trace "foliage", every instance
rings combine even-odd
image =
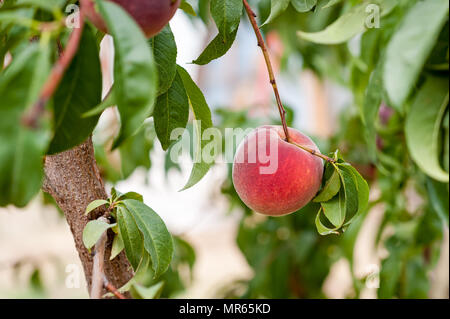
[[[448,226],[449,163],[448,54],[448,0],[376,0],[372,1],[308,0],[249,0],[258,15],[264,33],[277,32],[285,45],[283,67],[291,56],[301,57],[304,67],[349,89],[353,94],[354,109],[346,110],[340,130],[332,140],[323,142],[325,154],[334,154],[334,161],[327,163],[322,188],[313,202],[301,211],[286,217],[257,220],[238,198],[228,177],[222,190],[229,196],[231,208],[241,207],[245,212],[238,234],[238,245],[255,271],[254,279],[244,283],[246,297],[324,297],[321,288],[333,262],[342,257],[348,260],[352,269],[354,244],[366,215],[375,202],[367,204],[370,189],[380,189],[380,196],[374,201],[384,204],[383,222],[378,231],[377,243],[385,246],[389,254],[382,262],[378,295],[382,298],[426,298],[429,287],[428,272],[436,263],[443,228]],[[23,119],[35,110],[43,87],[59,57],[58,50],[68,47],[72,30],[64,26],[66,5],[78,2],[70,0],[8,0],[0,8],[0,186],[0,206],[15,205],[23,208],[40,191],[43,177],[43,156],[68,150],[94,134],[97,161],[103,177],[113,183],[126,178],[138,167],[150,168],[149,153],[158,139],[164,150],[170,150],[179,136],[170,136],[175,128],[194,131],[193,170],[183,190],[194,186],[205,176],[214,163],[204,161],[201,155],[209,141],[201,138],[207,129],[213,127],[212,115],[204,95],[186,70],[176,64],[177,52],[176,41],[169,26],[148,41],[138,26],[119,6],[104,0],[95,0],[114,40],[114,84],[106,99],[101,100],[101,73],[98,45],[104,35],[86,23],[74,58],[34,127],[25,126]],[[107,201],[94,201],[87,209],[87,213],[104,205],[111,217],[111,224],[92,221],[86,226],[84,239],[87,249],[91,249],[100,235],[107,231],[114,231],[113,257],[123,250],[137,275],[125,288],[138,298],[155,298],[159,296],[172,296],[184,285],[178,268],[185,264],[192,268],[196,257],[189,244],[178,238],[173,239],[160,217],[134,192],[121,194],[113,189]],[[223,56],[232,46],[245,15],[242,0],[182,1],[181,9],[192,19],[200,19],[206,24],[214,23],[218,33],[193,63],[203,65]],[[220,127],[250,127],[257,121],[246,114],[221,110],[218,116],[221,120]],[[95,130],[99,117],[112,106],[118,113],[117,130],[102,137]],[[412,208],[407,205],[407,195],[412,189],[423,203]],[[365,278],[357,278],[353,272],[354,298],[359,296]],[[114,149],[119,152],[120,165],[111,160]],[[167,168],[177,166],[166,159]]]
[[[304,67],[311,69],[321,77],[333,79],[353,92],[355,109],[360,112],[345,111],[339,130],[331,141],[323,141],[331,149],[339,148],[344,156],[348,158],[369,181],[370,188],[380,189],[381,194],[370,203],[368,208],[380,203],[384,204],[384,214],[375,245],[385,245],[389,255],[382,260],[378,293],[379,298],[427,298],[430,285],[429,273],[434,267],[439,256],[443,230],[448,224],[449,211],[448,160],[448,1],[388,1],[391,7],[381,15],[380,28],[355,28],[366,20],[367,14],[361,15],[361,8],[369,2],[319,1],[308,13],[299,13],[293,1],[283,11],[270,5],[271,1],[260,1],[261,22],[270,14],[273,21],[265,26],[265,32],[279,32],[286,49],[285,56],[297,54],[303,58]],[[274,225],[280,225],[285,221],[270,218],[248,228],[249,211],[240,202],[229,180],[224,183],[224,192],[231,200],[230,208],[243,207],[246,212],[237,238],[255,238],[265,229],[271,229],[263,248],[261,243],[253,245],[265,251],[251,250],[239,240],[240,247],[255,271],[255,278],[243,284],[247,291],[243,296],[286,298],[299,297],[285,283],[302,287],[300,278],[310,276],[319,265],[312,261],[305,264],[298,264],[299,256],[303,256],[304,241],[284,254],[260,267],[261,260],[270,253],[282,253],[271,245],[281,244]],[[357,278],[353,270],[353,256],[354,244],[369,209],[365,209],[339,240],[330,236],[314,246],[317,254],[328,245],[333,245],[334,260],[344,257],[349,261],[353,276],[353,293],[348,297],[358,297],[364,286],[365,278]],[[317,199],[328,199],[336,193],[343,179],[329,167],[325,184]],[[411,192],[422,200],[412,208],[408,203]],[[330,256],[320,260],[327,263],[321,278],[322,282],[329,272]],[[317,290],[309,288],[300,297],[318,297]],[[309,228],[289,226],[290,233],[303,232]],[[231,285],[224,296],[240,296]],[[348,40],[354,41],[355,35],[359,46],[356,54]],[[310,207],[294,214],[292,218],[307,215]],[[328,221],[342,222],[341,215],[331,215]],[[268,281],[283,273],[283,279],[269,284]],[[356,25],[350,28],[340,21],[350,21]],[[298,37],[290,36],[296,32]]]

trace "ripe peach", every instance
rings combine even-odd
[[[282,126],[263,126],[254,130],[246,136],[238,148],[234,160],[232,177],[235,188],[242,201],[250,208],[259,213],[272,216],[281,216],[295,212],[309,203],[320,189],[324,167],[323,160],[286,141]],[[318,148],[311,139],[295,129],[289,128],[289,136],[291,141],[319,152]]]
[[[109,0],[123,7],[136,21],[141,27],[146,36],[149,38],[159,33],[174,15],[180,4],[180,0]],[[92,0],[83,0],[83,3],[86,7],[85,11],[87,16],[96,27],[104,32],[107,32],[107,26],[95,7],[95,2]]]

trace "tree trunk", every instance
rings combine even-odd
[[[107,195],[95,160],[93,144],[90,138],[82,144],[70,150],[51,156],[46,156],[45,161],[45,178],[43,186],[43,190],[51,195],[55,200],[64,213],[74,238],[76,248],[83,265],[86,280],[89,292],[91,289],[93,258],[84,245],[82,240],[82,236],[85,225],[92,219],[96,219],[103,215],[104,211],[100,209],[96,210],[89,218],[85,215],[85,210],[88,204],[97,199],[106,199]],[[105,274],[109,282],[116,287],[120,287],[130,280],[132,276],[130,265],[123,252],[111,261],[109,261],[112,244],[112,234],[109,234],[105,255]]]

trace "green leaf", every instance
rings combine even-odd
[[[335,168],[331,176],[326,182],[321,192],[315,197],[313,201],[316,202],[324,202],[328,201],[334,197],[339,191],[341,187],[341,184],[339,172]]]
[[[95,245],[105,231],[115,226],[117,224],[111,224],[104,222],[106,221],[98,220],[94,220],[87,223],[83,231],[83,242],[85,247],[89,250]]]
[[[321,8],[324,9],[329,8],[343,1],[341,0],[329,0],[327,4],[326,4]]]
[[[353,268],[353,260],[355,244],[360,230],[363,224],[365,215],[355,215],[354,219],[345,232],[342,237],[342,243],[341,247],[345,256],[349,261]]]
[[[159,77],[159,82],[158,95],[165,93],[171,86],[175,78],[177,66],[176,62],[177,56],[177,48],[174,36],[169,25],[167,25],[159,34],[149,40],[152,48],[155,61]]]
[[[98,121],[99,116],[86,118],[81,115],[101,102],[102,86],[102,78],[100,62],[95,36],[90,27],[87,25],[83,32],[80,42],[80,46],[70,66],[66,72],[54,96],[54,115],[53,124],[54,136],[49,148],[48,154],[53,154],[61,152],[80,144],[86,140],[93,131]]]
[[[124,244],[122,239],[120,235],[118,234],[117,233],[114,237],[112,246],[111,251],[110,260],[112,260],[118,256],[124,249]]]
[[[365,93],[364,100],[363,108],[361,114],[363,123],[365,127],[365,137],[369,152],[369,156],[373,161],[376,157],[376,130],[375,125],[379,111],[382,101],[383,92],[382,75],[382,64],[380,63],[375,69],[372,73]]]
[[[47,44],[30,44],[16,56],[13,61],[1,74],[0,81],[0,187],[0,206],[11,204],[20,207],[25,206],[40,190],[43,177],[43,157],[47,148],[50,136],[47,123],[39,122],[39,128],[34,130],[24,127],[21,122],[25,110],[37,100],[40,90],[50,71],[49,48]]]
[[[322,31],[311,33],[300,31],[297,34],[301,39],[320,44],[338,44],[346,42],[355,36],[365,31],[366,31],[366,21],[368,17],[368,13],[366,11],[368,4],[375,4],[380,6],[380,13],[382,17],[390,13],[397,3],[396,1],[390,0],[376,0],[372,1],[365,1],[352,7],[349,11],[342,15],[334,22]]]
[[[119,234],[123,242],[127,258],[136,272],[143,258],[144,252],[143,238],[137,226],[133,216],[128,210],[127,208],[121,205],[118,205],[116,213],[117,215],[117,221],[119,228]]]
[[[338,195],[333,198],[327,202],[322,202],[321,204],[323,209],[323,213],[332,224],[338,229],[342,226],[345,220],[346,212],[346,201],[345,192],[341,190]]]
[[[208,163],[204,161],[202,154],[203,148],[208,144],[207,140],[202,139],[203,132],[207,129],[213,127],[211,116],[211,112],[205,99],[202,93],[190,76],[188,72],[178,65],[178,72],[183,82],[190,101],[190,105],[195,118],[194,125],[196,132],[195,150],[194,161],[194,166],[189,179],[187,183],[182,190],[185,190],[193,186],[203,178],[209,170],[213,163]]]
[[[316,216],[315,222],[317,230],[320,235],[324,236],[332,234],[340,234],[337,231],[338,228],[331,228],[324,226],[320,219],[320,216],[323,211],[323,210],[322,206]]]
[[[0,12],[0,22],[3,24],[9,24],[9,23],[13,24],[17,26],[22,26],[28,28],[32,28],[35,23],[32,19],[32,14],[30,15],[30,11],[28,10],[6,10],[2,12]]]
[[[351,169],[352,167],[349,165],[342,165],[342,163],[339,167],[339,172],[341,176],[341,180],[345,194],[345,201],[346,207],[345,218],[347,219],[351,218],[356,214],[358,210],[359,203],[358,194],[359,196],[358,190],[356,184],[357,182],[356,177]]]
[[[320,212],[319,212],[316,223],[321,224],[317,227],[322,229],[321,233],[340,230],[338,229],[342,228],[342,232],[346,230],[346,226],[350,225],[354,219],[366,211],[369,197],[369,189],[367,183],[358,172],[357,170],[347,163],[338,163],[338,169],[333,171],[333,173],[325,185],[331,185],[330,181],[340,187],[334,187],[332,193],[336,194],[339,191],[338,195],[334,196],[331,200],[321,202],[322,210],[326,218],[337,228],[331,229],[323,225],[320,220]],[[325,199],[331,194],[327,193]],[[338,180],[339,184],[335,181]]]
[[[436,213],[442,221],[444,226],[449,226],[449,195],[448,184],[440,183],[428,177],[426,183],[428,194],[430,199],[429,201],[431,206]]]
[[[179,237],[174,237],[175,248],[175,252],[174,254],[179,260],[183,260],[184,261],[188,264],[191,271],[193,270],[195,264],[196,258],[196,254],[194,249],[188,242],[184,240]]]
[[[448,182],[449,178],[448,173],[441,168],[439,160],[439,138],[442,120],[449,101],[448,78],[441,78],[429,76],[426,81],[417,94],[414,100],[406,119],[405,131],[408,148],[413,159],[420,169],[432,178],[442,182]]]
[[[122,178],[125,179],[129,177],[138,167],[142,167],[148,170],[151,166],[150,152],[154,144],[154,132],[153,123],[149,122],[145,122],[141,127],[137,133],[125,141],[119,148],[120,154]]]
[[[271,5],[270,14],[268,18],[266,20],[261,26],[261,27],[266,25],[270,23],[287,9],[291,0],[271,0]]]
[[[128,192],[124,194],[122,194],[120,195],[117,200],[119,201],[121,200],[128,199],[132,199],[137,200],[143,202],[143,196],[141,194],[134,192]]]
[[[158,299],[160,296],[163,290],[164,286],[164,282],[160,282],[156,284],[149,287],[145,287],[139,284],[135,284],[132,286],[132,290],[133,296],[135,299]]]
[[[198,15],[204,23],[206,25],[208,25],[210,21],[210,14],[209,10],[210,6],[210,0],[198,0]]]
[[[134,20],[118,5],[109,1],[97,1],[99,10],[107,25],[108,29],[114,40],[115,55],[114,68],[115,89],[114,93],[116,99],[121,121],[121,127],[120,132],[114,143],[113,148],[117,147],[125,140],[136,133],[146,118],[152,114],[154,102],[157,94],[158,80],[156,69],[153,58],[152,52],[145,36]]]
[[[396,287],[401,277],[402,267],[403,269],[404,263],[403,257],[401,251],[396,251],[397,249],[400,250],[404,247],[401,246],[394,251],[390,251],[389,257],[383,260],[381,269],[379,274],[380,280],[380,288],[377,292],[380,299],[390,299],[395,296]]]
[[[449,13],[449,2],[446,0],[426,0],[417,2],[405,16],[400,26],[391,39],[386,49],[386,60],[384,66],[383,80],[385,88],[393,107],[400,111],[403,111],[403,104],[409,96],[417,81],[419,75],[427,59],[430,54]]]
[[[368,205],[370,192],[368,184],[365,180],[354,167],[347,163],[343,164],[338,165],[342,170],[347,172],[352,175],[353,180],[355,184],[357,195],[357,209],[354,214],[344,225],[345,226],[350,224],[355,219],[360,215],[366,212]],[[350,194],[347,196],[356,196]],[[347,219],[350,215],[347,215]],[[355,203],[352,204],[355,205]]]
[[[81,117],[84,118],[91,117],[99,115],[105,110],[110,107],[113,106],[117,105],[116,98],[114,92],[114,85],[113,85],[105,98],[96,106],[92,108],[88,111],[82,114]]]
[[[316,6],[317,2],[317,0],[291,0],[291,3],[295,9],[299,12],[306,12],[310,11]]]
[[[407,299],[429,299],[430,282],[428,276],[428,270],[425,264],[424,257],[417,255],[407,261],[405,272],[405,276],[404,297]]]
[[[211,42],[201,54],[193,63],[201,65],[207,64],[213,60],[223,56],[231,47],[235,39],[240,22],[243,6],[243,2],[240,0],[216,0],[210,2],[210,10],[219,32],[218,34]]]
[[[133,285],[138,284],[145,281],[148,277],[149,272],[151,272],[150,265],[151,262],[149,254],[144,250],[141,262],[136,270],[134,276],[123,286],[118,290],[123,293],[129,291],[133,290]]]
[[[150,254],[155,278],[158,277],[168,269],[173,255],[173,240],[162,219],[149,207],[139,201],[131,199],[127,199],[122,202],[123,204],[132,215],[144,239],[144,249]]]
[[[186,13],[193,16],[197,16],[196,12],[195,11],[192,7],[190,3],[189,4],[186,0],[182,0],[182,2],[180,4],[179,9],[183,10]]]
[[[442,126],[444,131],[442,140],[443,144],[443,154],[442,156],[443,166],[446,171],[449,172],[450,160],[450,130],[449,126],[450,122],[449,118],[450,116],[450,112],[447,108],[446,114],[444,117]]]
[[[18,6],[22,6],[29,5],[39,8],[44,9],[51,12],[61,9],[65,2],[65,0],[17,0],[15,4]]]
[[[171,86],[167,92],[159,96],[155,105],[154,118],[155,127],[158,138],[164,150],[167,150],[174,141],[171,135],[174,130],[178,128],[184,129],[186,127],[189,117],[189,100],[182,80],[179,74],[177,74]]]
[[[90,213],[92,211],[101,206],[109,204],[110,203],[106,200],[95,200],[89,204],[86,209],[85,212],[86,215]]]

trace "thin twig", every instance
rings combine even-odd
[[[258,45],[262,50],[267,67],[269,75],[270,82],[273,88],[277,103],[278,108],[280,115],[282,124],[286,139],[289,143],[290,142],[288,128],[286,122],[286,111],[283,106],[281,100],[276,81],[273,69],[269,54],[262,35],[260,30],[255,19],[256,15],[251,8],[247,1],[248,0],[243,0],[243,3],[248,16],[256,36],[258,41]]]
[[[74,29],[70,37],[65,50],[61,55],[59,59],[54,66],[48,78],[41,91],[40,97],[35,104],[31,107],[30,111],[25,114],[22,121],[25,126],[32,128],[37,128],[39,120],[45,111],[45,107],[47,103],[53,95],[58,87],[62,79],[65,72],[69,66],[78,50],[81,37],[84,27],[84,11],[82,5],[79,14],[79,27]]]
[[[307,147],[298,144],[290,140],[289,133],[286,121],[286,112],[282,104],[277,85],[273,69],[268,51],[266,46],[261,32],[257,24],[256,19],[256,15],[248,3],[247,0],[243,0],[243,3],[248,16],[258,41],[258,45],[262,50],[267,67],[269,75],[270,82],[273,88],[277,103],[286,140],[288,142],[308,152],[313,155],[318,157],[330,163],[335,164],[336,160]]]
[[[121,299],[127,299],[126,297],[119,292],[117,288],[112,285],[105,277],[104,280],[104,285],[107,290],[113,294],[116,298]]]
[[[103,290],[105,283],[104,263],[105,255],[105,251],[107,239],[107,232],[104,232],[100,238],[97,242],[95,246],[93,264],[92,278],[91,291],[90,295],[92,299],[101,299],[103,295]],[[98,220],[108,223],[110,222],[104,217],[101,217]]]
[[[336,160],[325,155],[324,155],[317,151],[313,149],[303,146],[292,141],[289,141],[289,143],[294,145],[313,155],[318,157],[321,158],[327,162],[334,164],[337,162]]]

